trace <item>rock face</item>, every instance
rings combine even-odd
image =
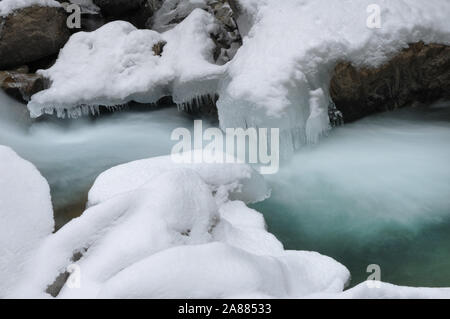
[[[65,44],[71,34],[66,26],[67,17],[63,8],[33,6],[19,10],[5,17],[0,17],[0,69],[8,69],[16,66],[25,64],[58,53],[61,47]]]
[[[0,88],[4,90],[7,94],[22,102],[26,102],[29,101],[32,95],[44,89],[44,79],[40,76],[36,74],[31,74],[27,73],[27,70],[19,70],[15,71],[0,71]]]
[[[349,63],[340,63],[336,66],[330,87],[331,96],[338,110],[342,112],[345,122],[351,122],[372,114],[403,107],[417,103],[430,103],[440,99],[450,99],[450,47],[446,45],[417,43],[411,45],[381,67],[369,69],[365,68],[357,69]]]
[[[210,36],[215,43],[216,47],[214,54],[214,60],[219,64],[223,64],[231,60],[234,56],[236,52],[242,44],[242,39],[235,21],[235,14],[230,5],[228,0],[214,0],[192,1],[190,2],[182,0],[166,0],[160,7],[149,21],[148,26],[149,28],[159,32],[164,32],[174,27],[181,22],[195,9],[202,9],[214,15],[217,21],[218,27],[216,31]]]

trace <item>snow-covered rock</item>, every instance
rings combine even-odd
[[[357,66],[378,66],[409,44],[421,41],[450,44],[450,25],[447,20],[450,13],[450,2],[439,0],[424,1],[418,0],[356,0],[352,1],[330,0],[238,0],[244,14],[238,19],[238,23],[249,30],[243,45],[227,68],[227,77],[219,93],[220,97],[218,104],[220,123],[223,128],[252,126],[257,127],[278,127],[282,129],[281,136],[291,149],[300,145],[307,140],[316,141],[318,137],[328,131],[330,125],[326,120],[328,108],[330,102],[329,91],[330,74],[338,61],[343,60],[350,62]],[[381,19],[381,28],[372,28],[372,18],[378,7],[380,9]],[[322,90],[323,96],[317,104],[317,90]]]
[[[52,233],[54,225],[52,207],[49,187],[46,181],[32,164],[22,159],[9,148],[0,145],[0,298],[7,296],[21,278],[26,267],[33,267],[30,263],[31,257],[46,237]]]
[[[138,189],[154,178],[161,174],[175,169],[186,168],[193,170],[200,175],[202,179],[217,191],[221,188],[225,187],[230,191],[231,199],[244,201],[246,203],[253,203],[260,202],[266,199],[270,196],[270,191],[263,177],[247,165],[237,164],[229,164],[225,165],[221,164],[185,164],[177,163],[165,156],[136,161],[114,167],[101,174],[96,180],[89,193],[88,206],[95,205],[121,194],[129,193]],[[193,158],[200,156],[207,161],[211,155],[206,151],[196,151],[187,154]]]
[[[185,105],[200,96],[219,94],[218,107],[221,127],[275,127],[281,129],[282,147],[288,150],[295,149],[307,141],[314,142],[330,128],[328,113],[330,103],[329,84],[333,69],[340,60],[350,62],[357,66],[378,66],[412,43],[420,42],[450,44],[450,25],[448,21],[450,2],[439,0],[401,0],[397,1],[377,0],[257,0],[240,0],[231,2],[238,12],[237,20],[241,34],[245,35],[244,43],[232,61],[224,66],[214,64],[213,54],[216,46],[209,36],[219,27],[214,17],[203,10],[211,5],[209,0],[167,0],[155,14],[153,26],[165,32],[160,34],[148,30],[138,31],[118,21],[90,34],[75,34],[62,52],[55,66],[43,72],[52,82],[51,88],[35,95],[28,106],[34,116],[55,111],[60,115],[79,116],[85,111],[94,110],[97,105],[118,105],[134,99],[140,102],[153,103],[164,95],[173,95],[176,104]],[[167,42],[161,57],[151,55],[151,47],[159,38]],[[380,29],[376,23],[378,8],[380,12]]]
[[[19,297],[48,297],[49,285],[54,294],[61,298],[157,298],[186,297],[221,298],[250,296],[257,297],[299,297],[314,293],[335,293],[342,291],[349,278],[348,270],[332,259],[315,253],[285,251],[281,243],[267,231],[262,215],[246,206],[244,202],[234,199],[238,190],[241,197],[252,201],[266,197],[267,188],[261,194],[255,194],[255,189],[245,187],[249,179],[256,183],[263,184],[263,180],[247,166],[226,164],[200,167],[173,164],[170,156],[122,165],[105,172],[97,181],[90,193],[90,206],[80,218],[73,220],[53,235],[49,236],[37,251],[32,260],[32,265],[10,296]],[[72,287],[70,277],[65,284],[57,281],[69,269],[78,269],[79,287]]]
[[[34,167],[6,147],[0,147],[0,298],[50,298],[51,294],[60,298],[450,298],[449,288],[420,288],[400,287],[384,283],[366,282],[344,292],[350,274],[346,268],[331,258],[312,252],[286,251],[278,240],[268,232],[262,215],[246,206],[246,202],[262,200],[268,191],[261,176],[245,165],[223,164],[184,165],[172,163],[171,157],[163,157],[134,162],[113,168],[100,175],[89,195],[90,206],[82,216],[72,221],[54,234],[51,205],[48,185]]]
[[[196,9],[185,20],[176,27],[162,34],[149,30],[138,30],[129,23],[121,21],[112,22],[91,33],[80,32],[73,35],[62,50],[55,66],[40,73],[53,83],[49,89],[35,94],[28,106],[33,116],[55,112],[60,116],[76,117],[90,111],[95,111],[98,105],[120,105],[132,100],[145,103],[153,103],[165,96],[172,96],[176,103],[190,101],[199,96],[213,94],[217,91],[217,83],[225,68],[215,64],[213,60],[215,45],[209,36],[217,27],[214,16],[200,9]],[[161,42],[165,43],[161,56],[154,54],[153,47]]]

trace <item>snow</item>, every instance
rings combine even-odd
[[[367,282],[343,291],[351,276],[346,268],[331,258],[312,252],[285,250],[280,242],[268,232],[262,215],[246,206],[245,202],[236,198],[235,190],[239,188],[241,197],[251,201],[262,200],[267,192],[265,184],[259,191],[245,186],[249,182],[264,184],[262,177],[245,164],[174,164],[169,156],[138,161],[113,168],[100,175],[90,193],[90,206],[84,213],[52,235],[53,223],[48,185],[32,165],[21,159],[7,147],[0,147],[0,189],[8,191],[0,193],[0,296],[5,298],[50,298],[50,292],[59,298],[449,298],[450,289],[401,287],[379,282],[379,288],[371,288]],[[67,278],[59,276],[71,270],[76,270]]]
[[[450,288],[425,288],[403,287],[381,282],[376,283],[372,282],[364,282],[353,288],[345,291],[345,292],[337,294],[317,294],[309,297],[314,298],[341,299],[450,299]]]
[[[23,274],[27,262],[33,253],[42,242],[53,230],[53,214],[48,184],[33,165],[22,159],[9,148],[0,145],[0,273],[0,298],[4,298]]]
[[[249,296],[256,298],[276,297],[281,298],[300,296],[316,291],[331,290],[337,291],[342,288],[342,282],[338,280],[334,281],[333,276],[345,276],[345,268],[334,267],[337,263],[322,256],[311,253],[292,254],[288,252],[278,257],[252,254],[238,248],[220,243],[211,244],[182,247],[176,247],[154,255],[121,272],[112,280],[107,283],[99,294],[101,298],[211,298],[243,298]],[[328,271],[323,274],[322,270]]]
[[[279,127],[284,140],[290,144],[290,149],[296,148],[307,141],[314,141],[329,130],[329,123],[321,117],[317,118],[314,114],[326,113],[330,102],[329,91],[330,74],[337,62],[343,60],[351,62],[358,66],[378,66],[409,43],[421,41],[450,44],[450,25],[447,20],[450,13],[450,2],[439,0],[426,1],[412,0],[389,1],[385,0],[358,0],[354,1],[328,0],[264,0],[260,1],[248,0],[239,0],[245,13],[252,12],[251,19],[245,19],[245,15],[238,20],[241,29],[248,29],[247,25],[251,25],[243,45],[227,68],[227,77],[219,93],[220,97],[218,104],[221,127],[242,127],[246,125],[260,127]],[[372,4],[379,5],[381,9],[381,29],[372,29],[367,27],[366,22],[370,15],[367,11],[367,7]],[[317,103],[317,99],[311,95],[318,90],[323,90],[324,97]]]
[[[249,296],[270,297],[297,297],[320,292],[336,293],[342,290],[349,277],[348,269],[331,259],[316,253],[285,251],[282,245],[274,236],[267,232],[264,220],[260,213],[248,208],[244,202],[233,198],[235,189],[239,187],[243,197],[254,200],[253,190],[238,186],[246,179],[256,179],[257,173],[244,164],[235,165],[231,164],[185,167],[173,164],[170,156],[127,164],[111,169],[100,176],[90,193],[90,206],[81,217],[73,220],[53,235],[48,236],[30,261],[32,265],[9,296],[45,298],[50,296],[45,292],[61,273],[75,264],[81,275],[80,288],[71,288],[68,280],[56,294],[59,298],[157,298],[184,297],[225,298]],[[131,187],[131,180],[136,180],[135,187]],[[74,258],[79,253],[82,258]],[[121,181],[128,175],[128,180]]]
[[[284,150],[291,151],[308,142],[313,143],[329,131],[330,125],[327,113],[330,104],[329,83],[332,71],[337,62],[344,60],[359,66],[378,66],[411,43],[420,41],[450,44],[450,25],[447,20],[450,13],[450,2],[439,0],[402,0],[396,1],[376,0],[286,0],[281,2],[274,0],[240,0],[239,29],[244,36],[244,43],[232,61],[224,66],[215,65],[212,60],[214,44],[208,35],[217,27],[214,17],[201,9],[207,5],[208,0],[167,1],[155,15],[154,28],[164,33],[137,29],[124,22],[113,22],[92,33],[78,33],[73,35],[53,67],[40,73],[52,80],[51,88],[33,96],[29,108],[33,117],[56,111],[57,115],[74,117],[98,110],[99,105],[120,105],[132,100],[152,104],[165,95],[172,95],[181,108],[189,107],[190,102],[202,96],[219,94],[218,106],[221,128],[252,127],[279,127]],[[369,28],[367,22],[372,13],[368,5],[379,5],[381,12],[381,28]],[[160,41],[167,42],[161,57],[152,54],[152,46]],[[181,14],[189,12],[194,8],[193,12],[175,27],[170,22]]]
[[[137,189],[160,174],[175,169],[184,168],[188,168],[197,172],[206,182],[217,190],[221,187],[226,187],[232,190],[232,199],[236,199],[241,200],[247,203],[253,203],[262,201],[270,196],[270,191],[262,176],[257,173],[247,165],[237,164],[179,164],[165,156],[143,160],[140,160],[114,167],[101,174],[96,180],[89,193],[89,197],[88,206],[95,205],[118,195],[131,192]],[[202,156],[208,163],[208,158],[213,156],[206,151],[202,152],[201,150],[192,152],[186,154],[191,157]]]
[[[151,29],[160,32],[164,32],[171,29],[176,26],[180,19],[187,16],[195,9],[208,9],[208,4],[212,0],[167,0],[162,3],[162,7],[157,10],[152,18],[152,25]]]
[[[16,10],[36,5],[39,6],[55,7],[59,7],[62,5],[58,2],[53,0],[1,0],[0,3],[0,17],[4,17],[12,13]]]
[[[184,21],[171,30],[161,34],[151,30],[138,30],[128,22],[114,21],[91,33],[79,32],[73,35],[62,50],[56,63],[51,68],[40,73],[51,80],[52,84],[49,89],[33,95],[28,107],[33,117],[56,111],[58,116],[77,117],[90,112],[96,112],[99,105],[113,106],[120,105],[132,100],[145,103],[154,103],[164,96],[172,96],[176,104],[189,101],[199,96],[214,94],[217,90],[217,80],[223,72],[223,68],[214,64],[212,56],[214,44],[209,35],[217,27],[214,17],[201,9],[196,9]],[[162,56],[155,55],[152,48],[159,43],[165,43]]]

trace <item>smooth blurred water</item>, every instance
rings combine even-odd
[[[24,106],[11,99],[0,92],[0,144],[12,147],[19,155],[33,163],[48,181],[51,187],[55,213],[56,225],[60,226],[71,218],[78,216],[83,211],[87,198],[87,193],[95,179],[100,173],[116,165],[139,159],[169,154],[174,143],[170,139],[172,131],[179,127],[191,128],[193,124],[192,118],[178,111],[176,107],[158,110],[126,111],[103,115],[97,118],[82,118],[74,120],[66,120],[48,119],[44,121],[38,121],[31,124]]]
[[[289,162],[284,164],[279,174],[266,177],[273,189],[272,198],[253,207],[264,213],[270,230],[290,249],[317,251],[335,258],[351,270],[354,285],[368,278],[366,269],[369,264],[380,264],[382,280],[398,284],[416,286],[450,286],[450,102],[430,108],[407,109],[376,116],[335,129],[318,144],[303,148]],[[23,157],[34,163],[50,183],[57,221],[58,226],[82,212],[88,190],[97,175],[103,171],[118,164],[138,159],[168,154],[174,143],[169,140],[172,129],[179,127],[192,128],[193,119],[172,108],[148,112],[121,112],[102,116],[95,119],[81,119],[68,121],[48,120],[30,124],[27,114],[22,105],[11,100],[0,92],[0,143],[11,147]]]
[[[378,264],[381,268],[382,280],[398,284],[416,286],[450,286],[450,102],[429,108],[407,109],[376,116],[335,129],[328,138],[323,139],[319,144],[302,149],[276,176],[267,177],[274,191],[270,200],[253,207],[264,213],[270,230],[285,244],[286,248],[317,251],[336,259],[348,267],[352,274],[353,286],[370,276],[366,271],[369,264]]]

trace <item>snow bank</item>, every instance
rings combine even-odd
[[[33,6],[35,5],[40,6],[55,7],[59,7],[62,5],[58,2],[53,0],[1,0],[0,3],[0,17],[9,15],[9,14],[13,13],[13,11],[27,7]]]
[[[23,275],[24,269],[32,255],[42,242],[44,238],[51,234],[54,225],[49,186],[33,165],[17,156],[13,151],[6,147],[0,145],[0,298],[4,297],[12,290],[16,283]]]
[[[331,71],[339,60],[349,61],[359,66],[378,66],[409,43],[421,41],[450,44],[450,25],[447,20],[450,13],[450,2],[439,0],[426,1],[412,0],[389,1],[383,0],[358,0],[354,1],[328,0],[264,0],[260,1],[239,0],[246,13],[253,12],[252,19],[239,19],[240,24],[252,24],[243,45],[228,68],[228,77],[221,90],[218,105],[222,127],[242,127],[246,125],[260,127],[280,127],[285,141],[294,148],[308,140],[316,141],[319,136],[326,133],[329,128],[327,112],[330,101],[329,92],[329,83]],[[367,26],[367,20],[372,12],[367,10],[369,5],[379,5],[381,12],[381,29],[372,29]],[[323,97],[317,98],[318,89],[322,91]]]
[[[28,106],[32,116],[56,112],[58,116],[76,117],[89,112],[95,112],[99,105],[113,106],[120,105],[132,100],[145,103],[153,103],[165,96],[173,96],[175,103],[189,102],[199,96],[214,94],[217,90],[217,82],[223,72],[223,67],[213,64],[213,51],[215,46],[209,35],[217,28],[214,17],[205,11],[199,9],[193,11],[184,21],[171,30],[161,34],[150,30],[138,30],[129,23],[121,21],[112,22],[91,33],[80,32],[73,35],[62,50],[56,63],[49,69],[39,73],[50,79],[52,84],[50,88],[34,95]],[[165,43],[161,57],[155,54],[153,46]]]
[[[48,185],[32,165],[21,159],[8,148],[0,146],[0,274],[0,297],[39,298],[51,298],[50,294],[59,298],[450,298],[450,289],[410,288],[381,283],[379,288],[372,288],[366,283],[342,292],[351,275],[346,268],[331,258],[312,252],[286,251],[278,240],[268,232],[262,215],[246,206],[244,202],[235,198],[236,194],[252,202],[267,196],[267,189],[261,176],[243,164],[174,165],[170,157],[163,157],[129,163],[108,170],[99,177],[90,193],[90,206],[81,217],[72,221],[52,235],[53,223]]]
[[[216,190],[226,186],[231,193],[232,199],[242,200],[247,203],[253,203],[262,201],[270,196],[270,191],[263,177],[256,172],[249,166],[240,164],[180,164],[176,163],[166,156],[136,161],[114,167],[100,175],[96,180],[89,193],[89,198],[88,205],[92,206],[121,194],[128,193],[138,189],[157,176],[174,169],[187,168],[193,170],[200,175],[203,180]],[[203,156],[207,163],[209,155],[207,151],[195,151],[191,153],[187,153],[190,157]]]
[[[324,292],[335,293],[342,290],[349,277],[348,270],[332,259],[315,253],[285,251],[281,243],[272,235],[267,232],[262,215],[246,206],[244,202],[230,199],[240,181],[257,176],[254,171],[249,177],[250,168],[243,164],[240,168],[230,165],[188,168],[171,164],[171,157],[166,157],[123,165],[106,172],[97,181],[90,194],[91,205],[80,218],[73,220],[55,234],[48,237],[31,261],[33,265],[10,296],[17,297],[48,297],[45,291],[51,291],[60,298],[165,298],[182,297],[223,298],[253,296],[262,297],[299,297],[314,293]],[[68,269],[79,269],[80,284],[79,288],[70,287],[71,279],[64,283],[59,274],[64,273]],[[243,197],[255,199],[250,193]],[[248,191],[242,186],[241,193]]]
[[[381,282],[377,283],[371,282],[364,282],[353,288],[345,291],[346,292],[335,294],[318,294],[309,297],[313,298],[342,299],[450,299],[450,288],[425,288],[403,287]]]

